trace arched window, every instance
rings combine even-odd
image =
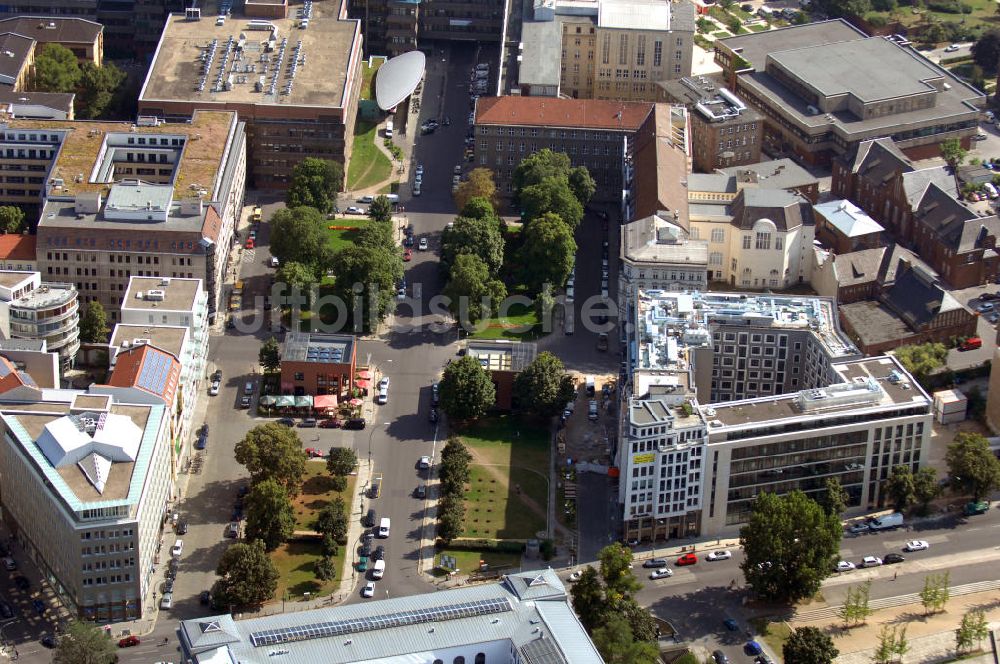
[[[474,664],[486,664],[486,655],[483,653],[479,653],[475,656],[475,660]]]
[[[458,656],[454,658],[453,663],[454,664],[465,664],[465,660],[464,656]]]

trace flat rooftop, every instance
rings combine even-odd
[[[930,401],[929,397],[909,376],[893,356],[883,356],[832,364],[842,380],[822,388],[810,389],[795,393],[730,402],[715,403],[698,407],[709,424],[709,432],[724,432],[729,427],[740,427],[795,420],[807,421],[844,412],[855,413],[862,409],[883,409],[909,405],[927,405]]]
[[[35,271],[12,271],[2,270],[0,273],[0,287],[12,289],[31,279]]]
[[[217,194],[211,187],[221,176],[225,164],[223,160],[229,136],[237,124],[237,114],[227,111],[196,111],[190,123],[174,123],[155,126],[137,126],[127,122],[105,122],[30,120],[9,120],[0,130],[5,128],[44,132],[57,130],[63,133],[55,162],[49,174],[50,181],[59,177],[64,183],[62,188],[52,193],[66,198],[79,193],[98,192],[106,194],[111,182],[92,182],[89,177],[97,165],[107,134],[114,133],[139,137],[146,135],[182,135],[187,138],[173,180],[175,197],[183,198],[192,196],[191,184],[208,189],[213,197]]]
[[[143,102],[158,100],[195,103],[246,104],[261,106],[288,106],[343,107],[346,91],[354,82],[349,75],[353,55],[360,47],[360,29],[358,20],[339,19],[331,8],[330,15],[323,16],[323,3],[314,3],[314,13],[306,29],[300,29],[298,18],[264,20],[233,16],[218,26],[214,17],[188,21],[183,14],[171,14],[168,18],[139,98]],[[262,24],[271,24],[277,29],[273,49],[266,45],[272,33],[267,29],[255,29]],[[255,87],[262,75],[264,79],[263,91],[256,91]],[[224,69],[222,85],[217,86],[218,76]],[[230,75],[233,80],[231,85],[224,85]],[[207,75],[203,74],[205,63],[209,65]],[[289,81],[293,86],[286,92]]]
[[[81,414],[79,408],[73,409],[74,399],[77,406],[86,404],[79,399],[84,393],[72,390],[42,390],[40,400],[29,402],[17,402],[12,398],[0,396],[0,412],[11,431],[13,440],[33,462],[54,492],[60,494],[70,508],[77,511],[85,508],[137,502],[143,486],[165,407],[116,403],[105,411],[112,415],[124,416],[137,428],[140,435],[134,460],[109,462],[100,492],[89,479],[83,469],[90,455],[77,462],[54,467],[37,441],[46,436],[47,425],[58,425],[58,421],[72,413]],[[99,405],[106,407],[107,401],[102,399]]]
[[[286,361],[341,364],[350,364],[353,355],[354,337],[349,335],[296,333],[287,335],[282,353],[282,359]]]
[[[504,371],[519,372],[535,359],[537,352],[536,344],[528,342],[508,342],[500,341],[490,342],[477,341],[468,343],[466,354],[478,359],[483,368],[489,371]]]
[[[846,94],[853,96],[864,102],[871,102],[932,92],[936,90],[927,80],[943,78],[943,70],[934,67],[926,58],[913,58],[908,50],[879,36],[827,44],[817,47],[798,48],[769,53],[770,59],[824,96],[829,97]],[[865,72],[862,77],[857,72]]]
[[[130,346],[135,339],[148,339],[150,344],[164,351],[172,354],[179,359],[183,359],[182,352],[184,341],[188,335],[188,328],[180,326],[136,325],[119,324],[114,327],[111,339],[110,345],[119,350],[123,350],[123,345],[127,342]]]
[[[837,19],[728,38],[718,42],[720,48],[733,50],[750,63],[753,70],[740,74],[737,87],[761,98],[806,130],[818,132],[833,128],[845,135],[854,134],[851,140],[888,135],[902,127],[951,121],[972,121],[978,119],[979,108],[986,102],[984,94],[947,71],[932,63],[912,48],[900,46],[880,37],[869,37],[842,20]],[[825,94],[851,93],[866,101],[891,98],[892,94],[905,94],[916,89],[928,90],[924,80],[941,79],[941,90],[934,94],[934,106],[904,112],[861,118],[848,110],[824,113],[809,108],[814,102],[789,89],[766,71],[768,56],[781,60],[783,65],[793,69],[807,86],[822,87]]]
[[[155,309],[159,311],[191,311],[195,309],[197,299],[202,290],[202,281],[197,279],[162,277],[136,277],[132,276],[122,300],[122,310],[146,310]],[[162,292],[163,297],[150,295],[152,290]]]
[[[76,289],[74,284],[66,283],[43,282],[42,285],[14,301],[12,304],[18,307],[37,309],[42,309],[58,305],[76,297]]]

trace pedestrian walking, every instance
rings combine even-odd
[[[897,570],[894,574],[893,580],[896,580],[898,575],[898,571]]]

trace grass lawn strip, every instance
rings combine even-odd
[[[327,220],[327,229],[330,245],[334,251],[338,251],[344,248],[354,244],[361,230],[362,229],[376,222],[365,216],[356,215]],[[329,226],[352,227],[348,230],[338,229],[328,229]]]
[[[439,562],[441,554],[454,557],[460,574],[469,574],[479,570],[480,560],[492,568],[520,567],[520,555],[512,553],[465,551],[444,549],[435,557],[435,564]]]
[[[376,146],[375,141],[380,139],[377,135],[377,124],[359,120],[355,123],[355,135],[352,152],[347,175],[347,189],[353,191],[366,189],[382,182],[389,178],[392,172],[392,164],[387,156]]]
[[[488,319],[480,324],[480,329],[469,336],[478,339],[512,339],[529,340],[539,336],[538,329],[539,324],[537,313],[534,308],[523,304],[515,304],[510,306],[506,316]]]

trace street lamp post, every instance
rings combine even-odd
[[[390,423],[389,422],[385,422],[380,426],[373,427],[369,435],[368,446],[368,460],[370,465],[372,455],[372,442],[374,434],[376,431],[383,427],[387,427]]]

